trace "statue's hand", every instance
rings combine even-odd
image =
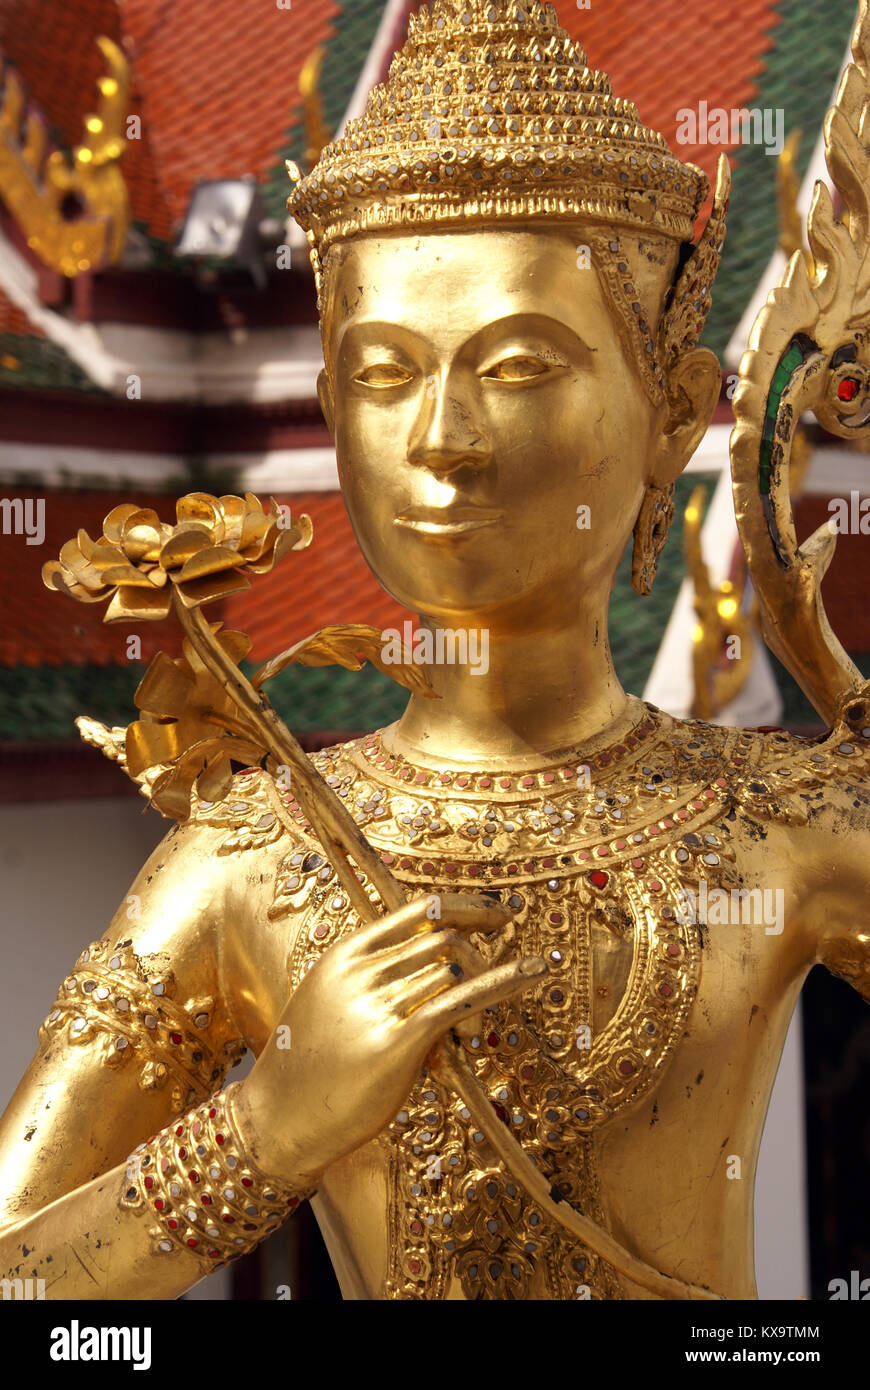
[[[314,1183],[330,1164],[374,1138],[396,1116],[434,1042],[452,1028],[499,1001],[524,992],[547,971],[540,957],[515,961],[491,969],[466,938],[472,933],[502,930],[510,919],[508,910],[482,897],[446,895],[418,899],[334,944],[308,972],[289,1001],[274,1034],[239,1090],[235,1111],[242,1134],[250,1135],[260,1167],[284,1180]],[[436,901],[441,916],[429,916]]]

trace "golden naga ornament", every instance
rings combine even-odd
[[[48,154],[48,133],[43,117],[35,110],[26,108],[24,89],[14,69],[7,67],[0,83],[0,193],[35,254],[47,265],[71,278],[83,272],[97,270],[117,261],[123,252],[130,220],[126,186],[118,164],[125,147],[130,81],[129,65],[121,49],[107,37],[96,39],[109,71],[99,81],[100,98],[96,112],[87,116],[82,141],[73,152],[71,164],[59,149]],[[74,216],[69,209],[75,204],[80,208]]]
[[[867,895],[870,705],[812,605],[782,611],[808,559],[782,542],[788,414],[770,416],[770,381],[802,403],[825,375],[858,380],[866,222],[856,173],[864,156],[866,8],[830,132],[832,173],[851,197],[849,233],[816,215],[815,282],[764,313],[745,364],[733,468],[750,569],[779,650],[800,665],[832,728],[820,742],[677,721],[621,691],[606,642],[606,609],[617,564],[634,535],[634,587],[648,593],[672,513],[672,487],[705,432],[720,392],[719,363],[699,342],[723,242],[729,171],[721,160],[711,214],[696,245],[690,241],[708,181],[673,156],[559,27],[552,8],[506,0],[439,0],[416,15],[384,86],[294,188],[289,205],[308,233],[320,300],[325,367],[317,383],[355,536],[382,585],[419,617],[434,652],[475,633],[487,660],[389,664],[367,628],[328,628],[245,677],[246,638],[208,623],[202,608],[311,541],[310,524],[248,498],[182,498],[174,527],[132,505],[112,512],[97,542],[81,533],[45,571],[45,583],[84,601],[108,600],[107,621],[177,614],[186,640],[182,658],[157,657],[136,695],[141,717],[124,733],[87,722],[81,732],[129,770],[160,810],[178,821],[134,884],[142,919],[119,915],[64,985],[0,1133],[5,1265],[50,1266],[58,1297],[176,1297],[204,1272],[251,1245],[310,1193],[346,1297],[396,1299],[753,1298],[753,1181],[764,1115],[799,986],[817,960],[870,996],[870,940],[857,926]],[[396,725],[307,759],[262,690],[290,660],[358,666],[367,658],[398,674],[411,699]],[[250,1076],[224,1093],[218,1086],[243,1046],[257,1054]],[[793,378],[792,344],[832,358]]]

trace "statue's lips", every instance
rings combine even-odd
[[[503,513],[499,511],[490,511],[477,507],[451,507],[442,508],[410,508],[394,517],[395,525],[426,535],[437,536],[452,536],[464,534],[494,524],[502,519]]]

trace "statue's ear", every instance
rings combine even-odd
[[[325,367],[318,373],[317,384],[317,390],[318,398],[328,430],[334,437],[334,402],[331,384]]]
[[[694,348],[680,356],[671,369],[668,380],[668,414],[656,447],[656,458],[652,475],[658,484],[667,484],[676,481],[701,441],[711,421],[721,391],[721,369],[717,357],[707,348]]]

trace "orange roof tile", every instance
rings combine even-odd
[[[20,335],[43,336],[42,330],[33,325],[26,315],[0,291],[0,333],[11,333]]]
[[[771,45],[770,33],[779,21],[776,0],[744,0],[738,5],[697,7],[680,0],[659,0],[655,6],[639,6],[636,0],[607,0],[607,5],[595,3],[588,9],[578,9],[575,0],[554,0],[560,22],[583,47],[590,65],[608,72],[616,95],[634,101],[645,124],[661,132],[679,158],[698,164],[712,179],[720,149],[727,153],[731,147],[677,145],[678,112],[682,107],[697,110],[699,99],[727,110],[750,105],[758,90],[755,79],[762,69],[762,55]]]

